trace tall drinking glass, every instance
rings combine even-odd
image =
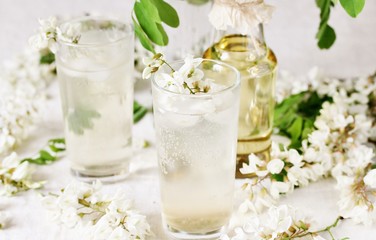
[[[87,17],[64,23],[59,27],[64,34],[72,34],[73,29],[79,29],[78,35],[73,38],[73,42],[69,39],[59,39],[56,59],[64,119],[66,144],[73,174],[84,180],[90,180],[94,178],[111,179],[115,176],[123,176],[127,173],[131,154],[131,134],[133,107],[133,64],[134,38],[132,26],[124,23],[108,19]]]
[[[205,78],[212,80],[217,87],[208,93],[196,94],[186,94],[172,92],[162,87],[155,77],[152,82],[153,103],[158,155],[162,212],[163,221],[168,233],[178,239],[206,239],[219,236],[227,225],[233,209],[233,196],[235,175],[237,134],[239,103],[239,74],[236,69],[226,64],[212,60],[204,60],[199,67],[204,73]],[[172,65],[175,69],[179,68],[184,62],[177,62]]]

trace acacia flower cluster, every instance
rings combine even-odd
[[[38,33],[29,38],[29,43],[35,50],[48,49],[54,53],[56,53],[57,47],[57,41],[60,40],[73,43],[78,43],[81,36],[80,33],[82,26],[80,23],[68,24],[64,24],[60,27],[58,24],[58,19],[54,16],[47,19],[39,19],[39,23],[40,25]]]
[[[193,56],[189,56],[185,58],[184,63],[180,69],[176,70],[164,60],[163,55],[158,53],[151,58],[145,58],[143,62],[147,66],[143,72],[143,78],[146,79],[150,78],[152,73],[155,73],[155,80],[158,85],[173,92],[191,94],[203,93],[207,93],[215,87],[220,87],[215,85],[211,79],[204,78],[204,72],[198,68],[204,59],[200,58],[193,58]],[[157,71],[164,65],[171,70],[171,73],[162,73]]]
[[[107,195],[100,192],[101,187],[101,183],[97,181],[91,185],[80,182],[73,182],[68,185],[58,193],[51,193],[43,197],[42,202],[46,209],[47,209],[52,220],[56,222],[64,225],[69,228],[84,227],[87,238],[93,240],[104,240],[127,239],[131,240],[144,239],[150,234],[150,227],[146,220],[146,217],[140,214],[132,208],[131,200],[126,199],[125,194],[119,192],[114,195]]]
[[[21,161],[17,154],[13,152],[8,156],[3,159],[0,163],[0,195],[10,196],[22,191],[25,191],[31,189],[35,189],[39,188],[43,186],[44,182],[36,182],[32,180],[32,174],[34,170],[27,161]]]

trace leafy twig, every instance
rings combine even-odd
[[[41,165],[45,165],[49,164],[58,160],[58,153],[65,151],[65,141],[62,137],[57,139],[52,139],[48,141],[48,146],[44,149],[40,150],[37,156],[38,157],[30,158],[26,158],[21,161],[21,163],[26,161],[27,162],[34,164]]]
[[[153,43],[161,46],[166,46],[169,40],[167,34],[162,25],[164,23],[171,27],[175,28],[179,26],[180,23],[178,15],[175,9],[169,4],[163,0],[137,0],[134,4],[133,11],[132,20],[134,24],[135,32],[143,47],[154,54],[156,53],[154,48]]]
[[[333,227],[334,228],[337,227],[338,223],[342,220],[344,220],[345,219],[341,216],[338,216],[333,224],[330,225],[322,229],[316,231],[310,232],[306,232],[302,234],[298,235],[296,235],[290,239],[299,238],[301,238],[308,235],[314,236],[319,234],[320,233],[326,232],[329,233],[332,239],[332,240],[336,240],[335,239],[331,231]]]
[[[330,16],[331,8],[335,6],[338,1],[334,0],[316,0],[316,4],[320,11],[320,23],[318,32],[315,38],[319,41],[317,43],[320,49],[329,49],[334,43],[336,39],[336,35],[335,31],[328,23]],[[363,9],[365,4],[365,0],[340,0],[341,5],[350,16],[354,18],[358,16]]]

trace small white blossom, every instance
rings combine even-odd
[[[279,174],[282,170],[284,166],[284,162],[280,159],[272,159],[267,165],[267,169],[270,173],[275,174]]]
[[[28,162],[22,162],[14,151],[13,153],[3,159],[0,163],[0,195],[10,196],[19,192],[24,191],[31,189],[36,189],[41,187],[44,182],[34,182],[32,179],[32,174],[34,169],[30,166]]]
[[[148,79],[150,78],[152,73],[154,73],[163,65],[165,61],[163,57],[163,55],[158,53],[159,54],[157,54],[150,58],[151,57],[144,57],[143,60],[144,65],[146,66],[142,73],[142,78],[144,79]]]
[[[81,36],[82,28],[82,24],[79,22],[75,22],[77,23],[65,23],[60,26],[61,27],[56,27],[56,31],[57,37],[58,39],[67,42],[78,43],[79,40]]]
[[[261,169],[265,166],[265,162],[260,159],[260,158],[253,154],[250,154],[248,158],[248,164],[244,163],[243,164],[242,168],[239,169],[242,174],[245,175],[255,173],[257,176],[262,177],[266,176],[269,173],[267,172],[269,171]]]
[[[369,171],[364,178],[364,183],[368,186],[372,188],[376,188],[376,169],[372,169],[374,170]]]
[[[279,198],[281,193],[288,193],[293,187],[293,185],[292,184],[288,182],[283,182],[275,181],[271,183],[270,190],[270,194],[274,197],[272,198],[277,199]]]

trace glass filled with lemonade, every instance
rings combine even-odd
[[[152,82],[153,104],[159,166],[159,175],[161,196],[162,216],[167,233],[179,239],[206,239],[217,237],[221,234],[229,220],[232,213],[235,175],[237,133],[238,123],[240,80],[239,72],[234,68],[224,63],[212,60],[204,60],[198,68],[204,72],[204,78],[210,79],[215,87],[207,93],[192,94],[179,93],[162,88],[163,79],[154,78]],[[179,61],[170,65],[176,70],[184,63]]]
[[[67,35],[72,34],[72,29],[80,29],[72,39],[58,39],[58,48],[56,56],[57,70],[60,88],[62,106],[64,118],[65,136],[68,154],[73,174],[84,180],[89,180],[95,178],[112,178],[116,176],[123,176],[127,173],[132,152],[131,147],[131,133],[133,110],[133,94],[134,36],[132,26],[118,21],[101,18],[86,17],[63,23],[60,27],[60,31]]]

